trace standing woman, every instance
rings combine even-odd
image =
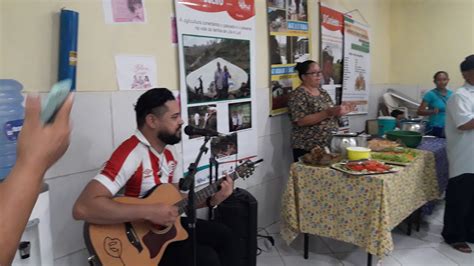
[[[424,116],[429,116],[429,120],[427,132],[432,135],[443,138],[445,138],[444,128],[445,126],[446,108],[446,104],[449,98],[452,94],[451,90],[447,89],[449,78],[448,73],[444,71],[439,71],[434,74],[433,79],[436,87],[425,94],[423,98],[422,102],[418,109],[417,114]]]
[[[292,133],[291,135],[294,161],[297,161],[299,157],[309,152],[317,146],[323,148],[330,145],[331,133],[338,130],[338,117],[348,113],[352,110],[347,105],[335,106],[326,90],[321,88],[322,73],[320,67],[315,61],[308,60],[302,63],[298,63],[295,67],[301,81],[301,85],[291,92],[288,103],[290,117],[292,124]]]

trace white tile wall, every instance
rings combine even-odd
[[[114,147],[115,148],[119,145],[126,139],[132,135],[136,128],[136,121],[134,107],[139,96],[145,92],[143,91],[118,91],[111,93],[111,102],[112,122],[112,126],[113,130],[112,132]]]
[[[84,172],[47,180],[50,187],[50,199],[51,225],[53,240],[54,254],[55,258],[59,258],[85,248],[82,231],[83,223],[84,222],[76,221],[72,218],[72,207],[77,198],[89,180],[97,174],[97,170]]]
[[[53,177],[62,176],[66,175],[98,168],[103,164],[113,150],[112,141],[112,122],[110,108],[110,93],[90,92],[88,93],[75,93],[75,100],[71,115],[72,125],[71,142],[66,154],[46,173],[46,179]]]

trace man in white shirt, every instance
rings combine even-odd
[[[446,205],[444,219],[444,226],[442,234],[445,241],[458,251],[471,254],[472,250],[466,242],[474,243],[474,131],[474,55],[470,55],[462,62],[460,66],[462,74],[465,80],[465,84],[457,90],[447,102],[446,130],[448,161],[449,159],[449,174],[450,178],[446,194]]]

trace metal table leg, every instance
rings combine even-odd
[[[308,233],[304,233],[304,259],[308,259],[309,255],[308,256],[309,251],[308,253],[309,245],[309,235]]]

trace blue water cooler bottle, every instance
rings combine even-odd
[[[0,183],[8,175],[16,160],[16,146],[18,135],[23,124],[24,113],[24,109],[22,105],[23,97],[21,93],[22,89],[22,85],[17,81],[10,79],[0,79],[0,159]]]

